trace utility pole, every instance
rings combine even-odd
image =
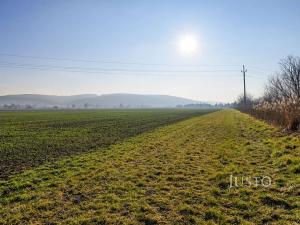
[[[246,109],[247,104],[246,99],[246,83],[245,78],[247,70],[246,70],[244,65],[243,64],[243,68],[241,72],[243,73],[243,78],[244,92],[244,106]]]

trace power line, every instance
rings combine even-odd
[[[174,76],[177,73],[184,73],[185,77],[189,73],[227,73],[226,78],[230,72],[236,72],[239,70],[227,69],[201,70],[156,70],[134,69],[126,69],[122,68],[112,69],[93,67],[64,66],[59,65],[41,64],[24,63],[6,62],[0,61],[0,66],[5,68],[28,69],[39,70],[60,71],[65,72],[88,73],[98,74],[115,75],[128,75],[128,73],[133,73],[152,75],[156,75],[161,76],[162,74]],[[34,56],[4,53],[0,53],[0,56],[5,56],[19,58],[35,59],[56,61],[83,62],[96,63],[111,64],[130,65],[151,66],[190,67],[235,67],[240,65],[231,65],[227,64],[219,65],[184,65],[174,64],[152,63],[131,62],[113,61],[107,61],[84,59],[65,58],[53,57]],[[253,66],[249,66],[247,67],[257,71],[262,72],[262,75],[270,71],[269,69]],[[264,77],[248,74],[247,77],[251,78],[260,79],[265,79]]]
[[[84,67],[64,66],[49,65],[43,64],[34,64],[22,63],[6,62],[0,61],[0,65],[10,66],[15,67],[13,66],[22,67],[27,67],[31,68],[33,67],[37,68],[52,69],[74,70],[79,70],[85,72],[120,72],[141,73],[207,73],[226,72],[237,72],[237,70],[185,70],[151,70],[131,69],[114,69],[98,68]]]
[[[274,71],[274,69],[270,69],[264,68],[253,66],[248,66],[248,68],[261,72],[265,72],[263,73],[267,72],[270,73],[270,71]]]
[[[135,70],[113,69],[94,68],[82,67],[60,66],[53,65],[39,64],[18,63],[10,62],[6,62],[0,61],[0,67],[4,68],[21,69],[39,70],[48,71],[52,71],[78,73],[98,74],[111,75],[138,75],[142,74],[159,76],[164,75],[169,76],[182,75],[177,73],[184,73],[184,76],[190,76],[189,72],[190,73],[215,73],[222,72],[223,75],[226,71],[226,77],[238,76],[233,73],[228,72],[237,72],[237,70],[201,70],[193,71],[187,70],[183,71],[173,70]],[[248,78],[265,79],[265,77],[258,76],[250,74],[247,75]],[[199,76],[204,77],[202,76],[206,74],[194,74],[195,76]],[[132,73],[134,74],[127,74]]]
[[[248,72],[250,71],[248,69],[247,73],[247,77],[252,78],[263,79],[267,79],[268,77],[264,75],[264,76],[257,75],[257,73],[253,74]]]
[[[151,66],[164,66],[177,67],[175,66],[184,67],[236,67],[240,65],[234,64],[230,65],[230,64],[221,65],[215,64],[217,65],[203,65],[199,64],[189,65],[171,64],[155,63],[132,62],[114,61],[97,60],[91,59],[80,59],[70,58],[50,57],[36,56],[22,55],[14,54],[0,53],[1,56],[15,57],[20,58],[26,58],[35,59],[46,60],[61,61],[80,62],[96,63],[111,64],[115,64],[132,65]]]
[[[2,68],[24,69],[34,70],[49,71],[65,72],[72,73],[76,73],[93,74],[97,74],[117,76],[138,76],[143,75],[148,76],[152,76],[169,77],[167,76],[174,77],[195,77],[193,78],[202,77],[210,77],[205,74],[179,74],[174,74],[162,73],[164,74],[158,73],[149,73],[145,74],[141,73],[136,73],[126,74],[119,72],[99,71],[91,71],[73,70],[69,70],[50,68],[31,67],[25,66],[27,67],[21,66],[17,66],[5,65],[1,67],[0,66],[0,70]],[[234,76],[230,76],[231,77],[235,77],[238,78],[238,76],[231,74],[229,74]],[[226,75],[224,78],[230,77],[229,76],[230,75]]]
[[[264,80],[265,78],[259,76],[251,75],[250,76],[248,73],[247,78],[251,78]]]

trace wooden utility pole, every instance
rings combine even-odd
[[[243,64],[243,68],[241,72],[243,73],[243,78],[244,92],[244,106],[246,109],[247,104],[246,99],[246,83],[245,78],[247,70],[246,70],[244,65]]]

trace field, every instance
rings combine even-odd
[[[164,126],[149,129],[147,122],[139,124],[150,132],[136,131],[114,145],[112,140],[107,147],[97,147],[84,142],[85,147],[95,147],[94,151],[84,152],[30,169],[11,177],[0,183],[0,224],[300,224],[300,141],[297,137],[284,135],[274,128],[247,115],[234,110],[222,110]],[[247,183],[230,188],[230,175],[241,178],[271,177],[270,185]],[[162,120],[149,116],[148,121]],[[136,120],[138,113],[136,113],[132,120]]]
[[[101,147],[106,147],[124,139],[153,129],[159,126],[164,125],[194,116],[211,112],[211,110],[158,109],[151,110],[146,109],[144,110],[114,110],[50,111],[8,112],[0,112],[0,179],[6,178],[10,175],[14,174],[23,170],[43,163],[48,161],[52,161],[67,156]]]

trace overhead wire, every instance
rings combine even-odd
[[[165,75],[173,76],[183,74],[186,76],[192,74],[203,77],[203,75],[208,76],[200,73],[214,73],[214,75],[218,73],[226,74],[226,78],[229,75],[235,75],[230,73],[235,73],[239,77],[239,69],[227,69],[229,67],[236,67],[241,65],[226,64],[210,65],[203,65],[199,64],[189,65],[172,64],[154,63],[128,62],[118,61],[93,60],[87,59],[64,58],[56,57],[50,57],[36,56],[13,54],[4,53],[0,53],[0,56],[6,56],[12,58],[16,58],[37,59],[45,61],[51,61],[51,64],[23,63],[16,62],[0,61],[0,67],[5,68],[26,69],[41,70],[58,71],[65,72],[88,73],[110,75],[154,75],[158,76]],[[135,65],[138,66],[160,66],[177,67],[175,66],[184,67],[226,67],[226,69],[211,69],[199,70],[192,69],[186,70],[169,70],[153,69],[119,68],[86,67],[78,66],[71,66],[53,65],[53,61],[78,62],[83,62],[103,64]],[[255,70],[255,75],[247,74],[247,77],[251,78],[262,79],[266,77],[258,76],[258,72],[261,72],[261,75],[265,76],[265,73],[271,71],[264,68],[254,66],[246,66],[251,70]]]
[[[175,66],[184,67],[236,67],[241,65],[233,64],[223,64],[225,65],[218,64],[214,65],[194,64],[187,65],[189,64],[176,64],[156,63],[147,63],[139,62],[111,61],[104,60],[88,59],[82,59],[68,58],[52,57],[34,56],[26,55],[12,54],[4,53],[0,53],[0,56],[4,56],[22,58],[38,59],[43,60],[65,61],[76,62],[88,62],[93,63],[114,64],[134,65],[147,66],[164,66],[177,67]]]

